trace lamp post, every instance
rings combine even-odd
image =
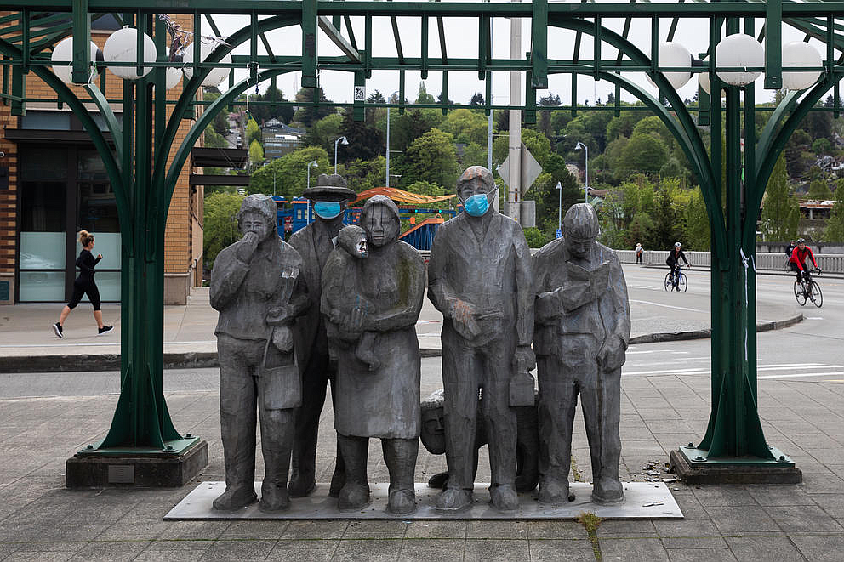
[[[318,167],[318,162],[315,160],[307,163],[307,188],[310,188],[310,171],[311,167]],[[306,224],[310,224],[310,201],[311,200],[307,199],[306,208]],[[335,174],[336,172],[336,154],[335,156]],[[336,149],[336,142],[335,144],[335,151]]]
[[[385,187],[390,187],[390,160],[391,156],[390,141],[390,106],[388,105],[387,109],[386,132],[385,168]],[[395,90],[388,99],[388,104],[395,94],[400,92]]]
[[[562,229],[562,187],[561,182],[557,182],[556,188],[559,192],[559,203],[558,226],[558,233],[560,233]]]
[[[585,154],[584,175],[584,190],[585,202],[588,203],[588,146],[581,142],[578,142],[574,150],[579,150],[583,149]]]
[[[341,143],[345,146],[350,145],[347,139],[344,135],[335,140],[334,145],[334,173],[337,174],[338,152],[338,144]]]

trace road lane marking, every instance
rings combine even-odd
[[[711,311],[707,310],[670,305],[648,301],[633,299],[629,299],[629,302],[634,303],[643,304],[661,307],[672,309],[690,311],[702,313],[708,313]]]
[[[757,379],[773,379],[796,378],[804,378],[822,376],[844,375],[844,371],[829,371],[831,372],[811,373],[790,374],[770,375],[757,377]]]

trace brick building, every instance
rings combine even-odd
[[[76,274],[75,260],[80,250],[75,234],[81,229],[89,230],[96,238],[95,252],[104,254],[97,268],[97,283],[104,301],[120,301],[121,240],[116,202],[106,170],[92,142],[76,116],[64,105],[35,99],[56,100],[56,93],[31,72],[25,78],[25,115],[13,116],[10,105],[0,105],[0,273],[0,304],[35,302],[65,302],[69,297]],[[191,161],[187,161],[177,182],[170,205],[166,228],[164,296],[167,304],[185,303],[192,287],[201,284],[202,238],[202,186],[190,186]],[[119,28],[115,20],[101,18],[92,24],[91,39],[101,48],[112,31]],[[106,91],[109,98],[120,97],[121,80],[106,70]],[[185,137],[193,122],[184,119],[171,152],[171,156]],[[82,102],[91,99],[80,86],[70,85]],[[168,99],[177,100],[182,88],[178,86],[168,91]],[[118,121],[122,120],[122,104],[111,104]],[[186,17],[180,22],[184,29],[190,27],[190,17]],[[94,104],[86,104],[89,110],[95,109]]]

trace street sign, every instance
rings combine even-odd
[[[354,86],[354,101],[365,101],[366,97],[366,90],[365,86]]]
[[[542,172],[542,168],[524,144],[521,145],[521,180],[520,184],[521,191],[520,195],[525,193]],[[498,169],[500,177],[504,180],[505,184],[509,185],[510,177],[510,156],[508,156]]]
[[[562,231],[561,229],[557,229],[556,232],[556,237],[557,239],[562,238]]]

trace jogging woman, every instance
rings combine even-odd
[[[94,308],[93,313],[98,326],[98,335],[103,335],[112,331],[114,326],[104,325],[100,308],[100,293],[94,281],[95,266],[103,257],[99,253],[95,259],[92,253],[94,245],[94,237],[85,230],[81,230],[78,234],[80,243],[83,247],[76,261],[76,266],[81,270],[74,283],[73,293],[69,303],[63,308],[58,322],[53,325],[53,330],[57,337],[63,338],[63,325],[68,315],[79,303],[86,292]]]

